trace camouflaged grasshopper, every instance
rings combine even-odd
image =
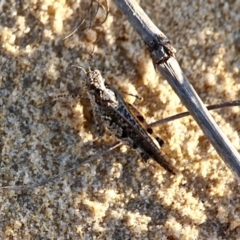
[[[136,150],[145,161],[151,158],[153,159],[169,172],[174,174],[176,171],[174,167],[165,159],[159,149],[164,144],[163,140],[155,135],[152,129],[146,123],[144,118],[134,106],[125,102],[120,93],[112,86],[105,82],[105,80],[99,70],[91,70],[90,68],[86,71],[83,67],[74,66],[81,69],[85,72],[86,76],[82,82],[91,104],[95,121],[99,135],[103,135],[103,123],[107,128],[107,129],[121,141]],[[150,136],[150,135],[154,136],[157,142],[156,144]]]

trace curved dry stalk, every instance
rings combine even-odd
[[[73,172],[77,169],[85,164],[90,163],[98,159],[104,155],[108,153],[121,146],[123,144],[119,142],[110,147],[108,147],[104,150],[100,152],[97,153],[91,157],[85,160],[73,167],[69,169],[50,178],[49,178],[37,183],[21,185],[17,186],[6,186],[0,187],[0,189],[7,190],[17,190],[15,191],[22,190],[27,190],[42,186],[54,181],[67,174]]]
[[[88,27],[82,29],[82,31],[84,31],[92,28],[92,22],[93,20],[96,16],[100,8],[101,7],[104,11],[106,14],[106,15],[103,21],[100,23],[94,26],[94,27],[101,26],[107,19],[109,12],[109,8],[107,0],[105,0],[106,6],[108,7],[104,8],[106,7],[101,3],[100,4],[99,0],[95,0],[96,3],[97,1],[97,8],[95,12],[93,14],[93,2],[95,1],[91,1],[90,5],[88,7],[86,13],[83,18],[75,29],[69,34],[65,37],[62,39],[65,40],[69,38],[79,30],[80,28],[84,23],[85,22],[88,15],[90,12],[90,23]]]

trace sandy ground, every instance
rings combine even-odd
[[[60,94],[78,94],[86,96],[81,90],[81,80],[84,76],[83,72],[76,68],[68,68],[72,64],[87,67],[94,45],[94,57],[90,63],[93,68],[104,69],[105,78],[118,89],[140,95],[144,100],[137,100],[133,97],[126,96],[145,116],[149,123],[185,110],[184,107],[164,79],[155,72],[145,46],[113,2],[110,2],[110,13],[105,23],[86,32],[79,32],[63,42],[63,38],[73,30],[84,13],[85,4],[80,5],[79,1],[51,0],[8,1],[0,0],[0,7],[0,120],[0,147],[1,151],[0,164],[1,186],[37,183],[75,166],[84,159],[88,158],[117,141],[109,133],[94,143],[97,135],[88,99],[60,99],[54,101],[53,96]],[[192,118],[187,117],[156,128],[156,133],[162,137],[166,143],[162,150],[171,163],[177,167],[182,174],[171,176],[152,161],[146,163],[140,159],[134,151],[124,146],[89,164],[84,165],[75,171],[41,187],[21,191],[9,190],[0,190],[0,239],[205,239],[240,239],[240,192],[238,182],[231,174]],[[188,1],[153,1],[143,0],[141,5],[157,25],[171,40],[178,52],[176,57],[190,81],[205,103],[210,104],[239,99],[240,33],[240,1]],[[216,121],[226,133],[236,148],[240,151],[240,134],[239,107],[211,112]],[[96,22],[104,20],[104,12],[100,11],[97,16]]]

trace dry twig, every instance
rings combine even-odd
[[[218,153],[230,169],[240,181],[240,155],[229,140],[216,123],[191,85],[181,69],[174,55],[175,55],[176,51],[164,33],[159,30],[146,14],[141,7],[137,4],[135,0],[115,0],[118,6],[126,16],[129,21],[134,28],[148,47],[148,49],[151,54],[153,62],[159,71],[166,79],[183,103],[200,127]]]

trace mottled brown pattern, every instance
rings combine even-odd
[[[99,70],[93,70],[93,71],[89,69],[86,73],[86,77],[83,83],[89,97],[91,103],[96,124],[98,129],[100,128],[99,122],[104,122],[107,127],[116,137],[129,145],[136,150],[145,161],[149,158],[153,158],[157,162],[164,168],[171,173],[175,173],[176,171],[172,165],[166,160],[160,151],[158,147],[152,140],[147,133],[152,133],[154,132],[143,128],[146,126],[144,119],[140,113],[131,105],[126,104],[120,93],[112,86],[106,83]],[[142,120],[142,124],[133,116],[132,111],[139,115]],[[102,130],[98,131],[102,133]],[[161,141],[158,142],[162,143]]]

